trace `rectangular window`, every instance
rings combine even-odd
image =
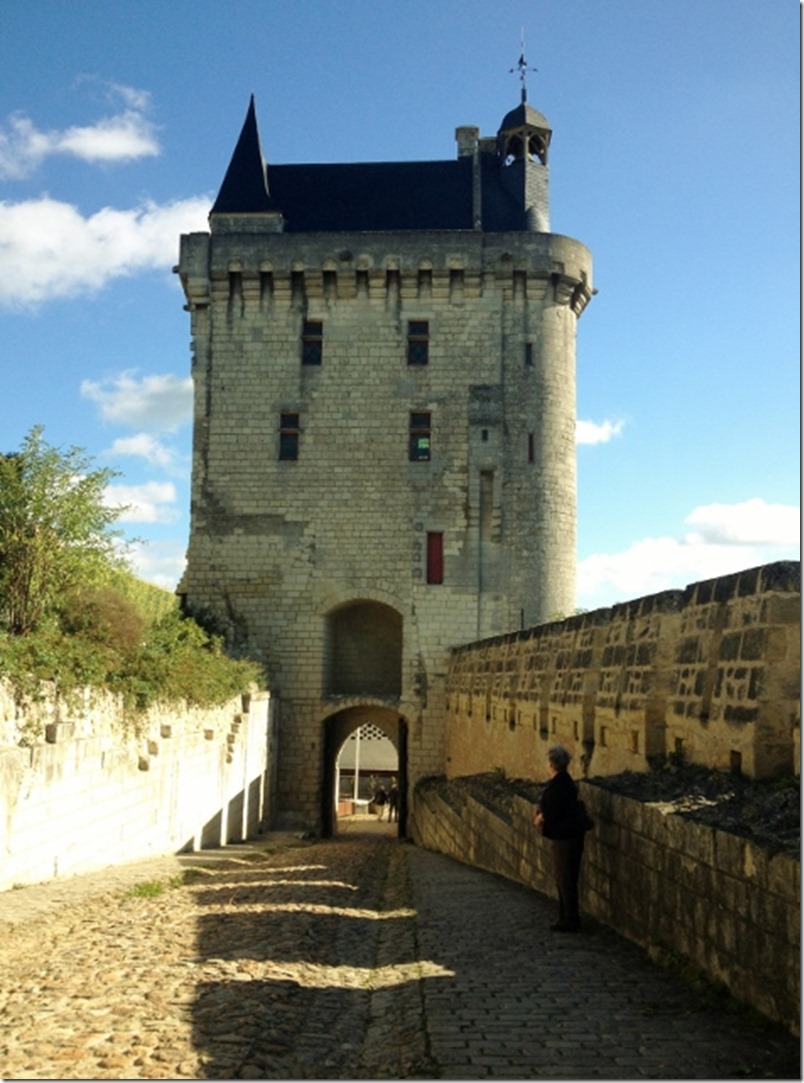
[[[302,365],[321,365],[323,353],[323,321],[304,320],[302,331]]]
[[[409,438],[409,460],[413,462],[430,460],[431,445],[430,440],[430,413],[412,413],[410,415]]]
[[[408,324],[408,351],[407,356],[409,365],[427,365],[429,360],[429,321],[411,320]]]
[[[528,437],[528,463],[534,463],[535,459],[535,447],[534,434],[529,432]]]
[[[427,537],[427,584],[442,584],[444,580],[443,569],[443,533],[438,532],[428,532]]]
[[[525,347],[524,362],[526,367],[533,367],[533,344],[530,342],[526,342]]]
[[[300,427],[299,426],[299,413],[281,413],[280,418],[279,460],[294,461],[298,459]]]

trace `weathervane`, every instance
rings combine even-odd
[[[537,68],[529,68],[525,56],[525,48],[524,27],[521,33],[521,50],[519,59],[515,68],[508,69],[510,74],[518,69],[521,86],[521,100],[524,105],[527,101],[526,74],[529,71],[538,72]]]

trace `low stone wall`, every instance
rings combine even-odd
[[[119,701],[105,694],[84,694],[82,707],[65,714],[64,705],[47,698],[21,717],[10,693],[0,682],[0,890],[104,867],[147,856],[220,845],[256,834],[271,812],[275,742],[270,698],[266,692],[243,697],[215,710],[152,711],[135,733],[122,724]]]
[[[800,563],[779,562],[689,586],[454,649],[447,684],[446,775],[452,778],[500,768],[510,777],[545,778],[545,755],[550,746],[559,742],[571,751],[579,774],[603,776],[648,769],[654,763],[671,758],[760,779],[798,772],[800,747],[801,618]]]
[[[581,879],[582,912],[600,921],[660,959],[671,959],[725,987],[737,999],[798,1034],[800,1021],[800,861],[788,853],[770,853],[750,841],[695,822],[658,805],[645,804],[582,781],[579,788],[597,827],[587,835]],[[441,778],[424,779],[416,788],[411,836],[418,844],[524,884],[548,896],[555,897],[549,844],[532,825],[533,799],[510,784],[489,782],[482,776],[449,780]]]

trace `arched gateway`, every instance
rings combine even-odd
[[[590,253],[577,241],[550,232],[547,151],[552,132],[546,118],[527,104],[523,99],[489,138],[470,126],[456,128],[457,154],[452,160],[265,166],[253,100],[209,219],[209,231],[182,236],[178,268],[191,317],[194,420],[191,522],[186,571],[179,591],[190,614],[213,616],[235,649],[264,662],[273,701],[278,703],[278,825],[333,830],[333,772],[339,748],[362,719],[378,726],[396,743],[408,799],[418,777],[449,771],[444,752],[445,686],[450,647],[536,624],[575,607],[575,344],[577,320],[592,294]],[[402,816],[416,819],[410,803]]]
[[[373,796],[374,786],[368,784],[367,779],[386,780],[392,775],[396,778],[400,794],[399,817],[397,825],[400,838],[406,834],[408,780],[409,776],[407,760],[408,724],[395,710],[376,704],[364,703],[341,709],[326,719],[324,725],[321,824],[322,833],[326,838],[337,833],[337,819],[338,797],[348,797],[348,791],[343,786],[338,793],[338,759],[354,735],[368,729],[374,737],[380,730],[393,748],[393,761],[384,760],[380,763],[367,754],[365,737],[356,747],[363,747],[363,757],[350,772],[348,777],[349,789],[365,797]],[[359,804],[355,812],[365,806]]]

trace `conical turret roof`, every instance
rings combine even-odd
[[[269,192],[265,165],[260,146],[254,99],[252,95],[244,124],[213,208],[211,214],[257,213],[277,210]]]

